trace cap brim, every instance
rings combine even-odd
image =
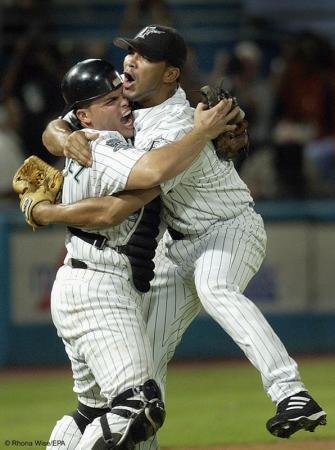
[[[116,38],[113,42],[115,46],[127,50],[130,48],[134,49],[136,51],[140,54],[151,59],[151,60],[159,62],[159,61],[163,61],[163,59],[158,57],[158,55],[156,54],[154,49],[148,46],[144,45],[133,39]]]
[[[134,45],[134,43],[132,39],[117,38],[113,40],[113,44],[118,47],[123,49],[128,50],[129,47],[136,49],[136,45]]]

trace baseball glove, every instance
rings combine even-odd
[[[248,122],[244,118],[244,113],[241,111],[231,123],[238,125],[235,131],[222,133],[213,142],[219,157],[229,160],[234,158],[242,151],[247,152],[249,145],[249,139],[247,130],[248,126]],[[206,104],[210,109],[223,99],[228,98],[232,98],[232,105],[231,109],[234,109],[238,104],[236,97],[232,97],[230,93],[223,88],[223,79],[215,86],[210,86],[208,85],[204,86],[200,89],[202,96],[202,102]]]
[[[20,200],[20,207],[25,217],[26,221],[34,229],[40,226],[33,220],[32,211],[35,205],[43,201],[48,201],[51,203],[55,203],[60,194],[63,182],[63,176],[61,172],[48,164],[41,159],[34,155],[25,160],[18,169],[13,178],[12,186],[15,192],[19,194]]]

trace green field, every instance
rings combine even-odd
[[[274,412],[274,407],[263,391],[257,371],[248,364],[222,361],[217,363],[205,364],[172,365],[169,372],[167,398],[167,419],[160,433],[160,440],[162,447],[199,447],[218,446],[230,443],[274,442],[279,440],[265,430],[265,422]],[[76,402],[72,389],[70,372],[64,371],[7,371],[0,375],[1,386],[0,395],[0,449],[5,448],[4,444],[5,440],[29,441],[42,440],[46,441],[56,420],[66,412],[73,410]],[[335,358],[298,359],[302,376],[306,385],[328,413],[328,426],[320,428],[315,433],[298,432],[291,440],[304,440],[313,438],[328,439],[335,438],[335,389],[334,385],[335,373]]]

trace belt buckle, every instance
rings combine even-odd
[[[109,240],[105,237],[105,239],[104,237],[100,243],[99,244],[99,240],[97,239],[93,242],[93,246],[99,250],[103,250],[106,246],[106,242]]]

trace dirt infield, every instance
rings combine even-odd
[[[163,447],[162,450],[335,450],[335,440],[325,441],[316,440],[314,441],[304,441],[300,442],[288,441],[282,441],[274,443],[260,444],[234,444],[221,446],[211,447],[177,448],[167,448]]]

